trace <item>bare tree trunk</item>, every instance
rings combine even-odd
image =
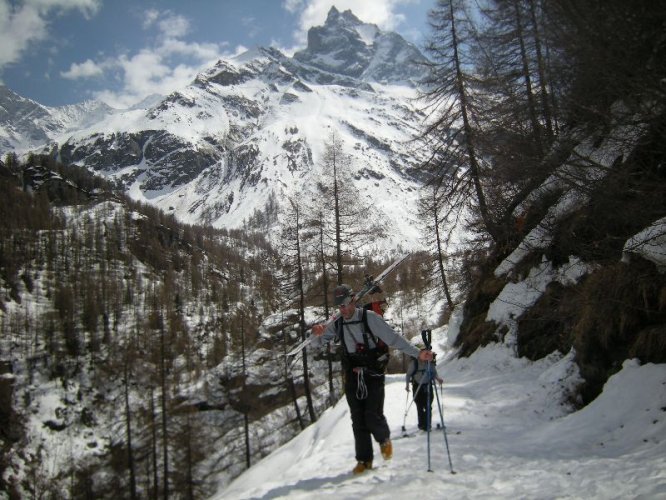
[[[485,226],[488,232],[495,242],[499,241],[499,236],[494,223],[490,215],[480,177],[480,166],[478,162],[475,144],[474,134],[468,111],[469,107],[460,60],[456,30],[453,4],[452,1],[449,5],[451,20],[452,45],[454,53],[454,59],[456,75],[457,89],[463,121],[463,126],[465,137],[466,148],[470,164],[470,172],[475,190],[480,213]]]
[[[150,406],[151,428],[152,450],[152,461],[153,483],[153,498],[157,500],[159,491],[158,472],[158,465],[157,458],[158,454],[157,447],[157,424],[155,415],[154,391],[151,385],[150,392]]]
[[[336,255],[337,277],[337,284],[339,285],[343,283],[343,271],[342,252],[341,243],[342,239],[341,234],[340,200],[337,172],[337,162],[334,158],[333,165],[333,174],[334,178],[333,182],[334,194],[335,222],[335,235]]]
[[[135,463],[134,459],[132,438],[131,415],[131,411],[129,401],[129,366],[128,353],[126,353],[124,372],[124,398],[125,408],[126,428],[127,440],[128,466],[130,478],[130,498],[133,500],[137,498],[136,479]]]
[[[164,325],[160,326],[160,366],[161,388],[162,435],[163,469],[163,498],[168,500],[169,494],[168,482],[169,476],[168,453],[168,439],[167,416],[167,393],[166,370],[166,359],[165,334]]]
[[[553,76],[553,67],[549,41],[546,38],[545,47],[545,71],[546,75],[545,78],[550,84],[550,92],[547,101],[552,112],[552,125],[554,134],[558,134],[560,129],[559,119],[560,111],[558,100],[556,96],[556,90],[553,86],[554,79]],[[559,84],[555,87],[559,88]]]
[[[444,260],[444,253],[441,238],[439,227],[440,224],[438,206],[436,198],[437,192],[433,190],[433,207],[432,205],[437,252],[437,262],[440,275],[448,306],[450,310],[453,310],[454,304],[449,289],[443,262]]]
[[[251,454],[249,430],[248,406],[243,402],[242,406],[243,410],[244,434],[245,450],[246,468],[250,469],[251,463]],[[247,377],[246,364],[245,339],[244,324],[244,313],[241,311],[241,343],[242,365],[243,386],[243,390],[241,394],[241,398],[245,393],[245,386]]]
[[[319,253],[322,272],[322,282],[324,294],[324,315],[327,319],[329,317],[328,280],[328,274],[326,268],[326,261],[324,247],[324,235],[323,226],[319,225]],[[333,375],[332,356],[329,345],[327,349],[328,375],[329,389],[329,399],[332,404],[334,395]]]
[[[537,20],[536,11],[535,0],[528,0],[531,20],[533,27],[538,70],[540,87],[541,101],[542,110],[546,126],[546,131],[549,137],[553,136],[554,132],[551,107],[548,94],[547,86],[547,82],[544,57],[542,53],[541,40],[541,36],[539,30],[539,25]]]
[[[186,444],[186,480],[187,496],[188,500],[194,500],[195,496],[194,491],[194,482],[193,459],[192,436],[191,414],[189,410],[186,417],[186,437],[187,435]]]
[[[303,266],[300,241],[300,235],[297,229],[295,245],[296,243],[297,273],[297,285],[299,296],[299,325],[301,333],[301,339],[305,340],[306,323],[305,322],[305,296],[304,285]],[[309,414],[311,422],[315,422],[317,418],[314,409],[310,387],[308,367],[306,350],[304,348],[303,353],[303,368],[305,391]],[[296,208],[296,228],[300,227],[298,208]]]
[[[287,333],[283,331],[283,343],[285,358],[284,366],[285,368],[285,380],[294,405],[294,407],[299,425],[301,430],[305,429],[305,425],[302,417],[300,409],[298,405],[297,396],[295,385],[293,379],[289,370],[289,361],[287,360],[286,353],[288,352],[287,337]]]
[[[540,125],[537,116],[535,100],[533,91],[528,59],[524,36],[522,17],[518,1],[514,0],[513,4],[516,22],[517,35],[520,47],[521,60],[522,64],[523,77],[525,81],[525,88],[528,106],[528,113],[532,126],[533,136],[539,152],[542,152],[542,146],[540,129]]]
[[[282,240],[285,252],[285,261],[287,270],[286,277],[286,284],[287,292],[292,300],[298,299],[298,308],[299,338],[304,342],[306,337],[305,306],[304,249],[302,232],[304,227],[301,215],[301,208],[298,202],[290,198],[289,203],[290,209],[282,231]],[[303,348],[301,352],[302,357],[304,390],[311,422],[316,422],[316,417],[312,397],[309,376],[307,348]]]

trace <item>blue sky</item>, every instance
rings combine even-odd
[[[167,93],[191,81],[196,73],[221,57],[229,56],[256,46],[274,46],[289,54],[305,46],[308,27],[322,24],[332,4],[341,11],[349,9],[363,21],[376,24],[382,29],[396,31],[421,48],[428,33],[426,12],[434,6],[435,0],[0,0],[0,82],[21,95],[48,106],[76,103],[88,99],[100,99],[115,107],[130,106],[152,93]]]

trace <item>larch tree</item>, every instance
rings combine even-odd
[[[556,162],[547,161],[555,137],[552,123],[553,119],[548,92],[552,82],[546,81],[545,64],[543,59],[541,33],[535,1],[523,0],[493,0],[485,3],[479,13],[482,19],[474,24],[474,37],[469,49],[477,76],[477,92],[482,128],[477,140],[478,149],[487,166],[488,181],[486,195],[496,223],[504,238],[510,238],[514,229],[513,210],[524,200],[526,196],[550,174]]]
[[[435,274],[438,278],[436,288],[444,294],[449,311],[453,311],[455,304],[451,293],[445,265],[448,259],[446,254],[446,250],[448,239],[445,234],[446,228],[446,218],[442,213],[446,205],[445,201],[439,194],[437,185],[431,185],[424,189],[424,195],[419,201],[419,215],[424,227],[424,235],[425,243],[427,248],[435,248],[430,264]]]
[[[324,313],[324,317],[329,318],[332,310],[329,301],[330,275],[326,248],[325,223],[324,210],[320,207],[316,207],[310,213],[315,216],[306,222],[305,240],[308,242],[313,254],[317,256],[314,259],[316,263],[314,267],[317,269],[316,274],[320,276]],[[330,344],[327,349],[328,378],[329,386],[329,397],[330,401],[334,401],[333,364],[333,355]]]
[[[307,326],[305,320],[305,275],[306,247],[303,241],[303,236],[305,219],[302,212],[302,208],[298,201],[290,198],[280,237],[280,247],[284,265],[283,292],[287,298],[287,302],[296,302],[299,316],[299,331],[301,340],[305,341]],[[309,379],[308,361],[307,350],[303,348],[302,355],[304,386],[310,421],[315,422],[317,418],[314,408]]]
[[[316,223],[321,225],[323,239],[317,245],[321,243],[330,257],[331,267],[336,276],[336,283],[341,284],[346,281],[345,266],[359,257],[362,250],[375,238],[383,234],[383,228],[378,224],[373,222],[373,209],[363,204],[361,195],[350,180],[352,176],[352,159],[349,154],[345,153],[343,140],[332,132],[325,144],[325,150],[321,161],[324,173],[318,186],[319,196],[315,203],[317,207],[310,210]]]
[[[483,162],[478,146],[481,122],[480,109],[477,104],[475,88],[477,83],[464,49],[472,37],[469,17],[461,0],[438,0],[435,7],[429,14],[431,36],[426,46],[426,51],[430,57],[429,75],[424,82],[426,90],[422,94],[430,117],[422,137],[432,153],[427,165],[434,175],[444,180],[450,191],[455,195],[473,199],[473,207],[479,215],[484,232],[496,242],[501,238],[494,218],[487,201]]]

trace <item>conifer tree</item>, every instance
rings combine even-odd
[[[332,132],[325,144],[325,151],[321,161],[325,175],[318,187],[320,195],[312,204],[317,205],[309,210],[315,220],[306,225],[310,226],[320,224],[323,228],[323,243],[336,276],[337,285],[342,283],[346,280],[345,266],[359,257],[363,248],[375,238],[383,235],[383,228],[373,220],[373,208],[362,204],[362,197],[351,182],[351,158],[344,150],[344,142]],[[310,233],[308,237],[310,241],[318,235]]]
[[[434,266],[439,277],[439,285],[437,288],[443,292],[446,299],[449,310],[453,310],[454,306],[454,302],[451,293],[445,269],[447,239],[443,234],[447,220],[442,214],[444,203],[438,192],[437,185],[432,186],[427,186],[424,190],[425,196],[421,198],[419,205],[419,209],[423,223],[425,227],[424,236],[428,248],[434,246],[435,250],[432,263]]]
[[[307,326],[305,320],[305,264],[306,256],[303,242],[304,220],[300,204],[295,199],[289,199],[289,211],[286,215],[281,234],[281,247],[285,269],[285,277],[283,291],[288,298],[287,302],[295,301],[298,305],[299,321],[299,331],[301,340],[305,341]],[[307,353],[304,348],[302,355],[305,394],[311,423],[317,420],[314,408],[309,380],[308,359]]]
[[[445,181],[451,192],[461,198],[460,210],[468,203],[462,201],[468,194],[472,195],[485,231],[495,242],[500,241],[500,234],[491,210],[488,205],[484,180],[483,164],[478,146],[481,120],[475,92],[476,77],[470,71],[470,63],[463,48],[471,41],[469,18],[461,0],[438,0],[436,6],[428,15],[432,33],[426,49],[432,61],[429,65],[430,73],[425,82],[427,89],[421,97],[428,103],[432,118],[422,135],[433,151],[428,165],[436,176]]]
[[[287,388],[291,397],[299,426],[301,430],[305,429],[305,425],[298,402],[298,398],[294,381],[288,362],[283,362],[284,370],[284,376]],[[288,340],[289,336],[288,331],[282,330],[283,342],[283,353],[284,359],[287,359],[287,354],[289,350]],[[283,316],[283,323],[284,321],[284,314]]]
[[[129,474],[129,490],[130,498],[134,500],[138,498],[136,478],[136,469],[133,446],[132,412],[131,411],[129,389],[130,385],[131,369],[132,360],[131,355],[130,343],[128,341],[125,353],[123,367],[123,381],[124,407],[126,430],[127,462],[127,466]]]

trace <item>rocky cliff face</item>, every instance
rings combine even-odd
[[[0,86],[0,151],[10,151],[22,143],[39,144],[48,141],[48,128],[39,125],[41,121],[49,117],[48,110],[42,106],[13,92],[5,86]]]
[[[331,73],[340,74],[364,80],[385,83],[413,83],[423,76],[425,59],[417,48],[407,42],[398,34],[379,30],[377,26],[361,22],[350,10],[341,13],[332,6],[324,26],[310,28],[308,35],[308,45],[306,49],[295,54],[294,59]]]

